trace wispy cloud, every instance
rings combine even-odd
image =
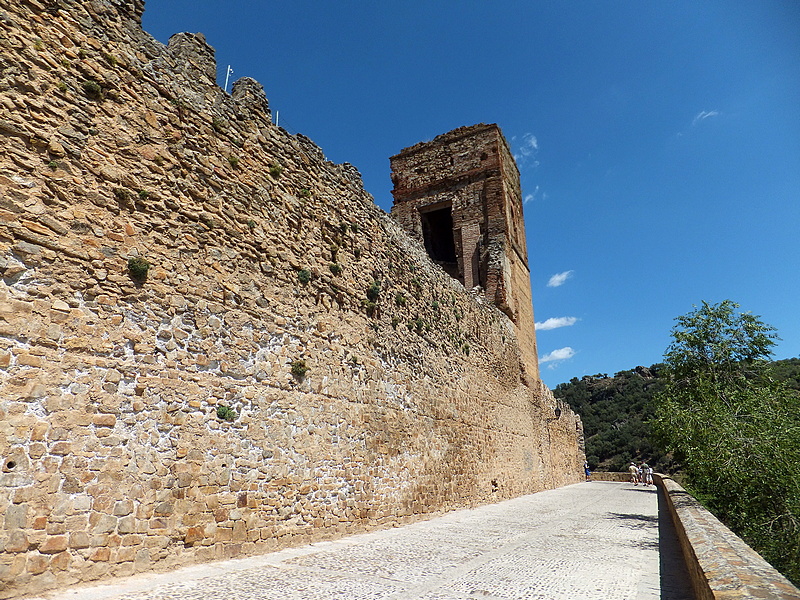
[[[549,280],[546,287],[558,287],[564,284],[572,275],[574,271],[570,270],[564,272],[553,275]]]
[[[532,193],[525,195],[523,201],[523,205],[527,204],[536,200],[538,194],[540,189],[541,188],[537,185],[533,191]]]
[[[579,320],[575,317],[560,317],[556,318],[549,318],[542,322],[535,322],[535,330],[540,331],[550,330],[573,325]]]
[[[720,112],[716,110],[712,110],[710,111],[702,111],[695,116],[692,122],[692,126],[696,126],[699,123],[709,118],[719,116]]]
[[[575,350],[568,346],[553,351],[543,356],[539,359],[540,364],[550,362],[554,363],[566,360],[572,358],[576,354]]]
[[[539,163],[536,157],[539,149],[538,141],[535,135],[531,133],[525,133],[517,143],[517,136],[512,137],[512,143],[517,148],[513,155],[518,167],[530,166],[538,167]]]

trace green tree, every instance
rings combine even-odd
[[[775,329],[748,312],[739,312],[737,303],[726,300],[718,304],[703,303],[688,314],[678,317],[672,332],[673,340],[665,353],[666,387],[656,398],[656,415],[652,422],[654,433],[666,450],[671,451],[682,465],[687,488],[725,523],[795,583],[800,583],[800,395],[772,377],[767,360],[778,338]]]

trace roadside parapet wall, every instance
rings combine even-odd
[[[758,598],[789,600],[800,600],[800,590],[790,582],[706,509],[684,489],[669,477],[656,474],[654,480],[664,493],[681,545],[696,598],[700,600],[728,600]]]

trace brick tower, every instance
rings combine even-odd
[[[391,213],[408,232],[423,242],[430,257],[468,289],[480,286],[489,300],[508,316],[515,326],[522,353],[522,361],[529,376],[539,379],[538,361],[519,176],[519,172],[502,132],[496,124],[480,124],[459,128],[405,149],[391,158],[394,203]]]

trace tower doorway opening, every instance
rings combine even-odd
[[[421,210],[420,214],[424,244],[427,252],[431,259],[439,264],[453,277],[461,280],[456,252],[453,228],[452,207],[448,205],[438,207],[432,210]]]

